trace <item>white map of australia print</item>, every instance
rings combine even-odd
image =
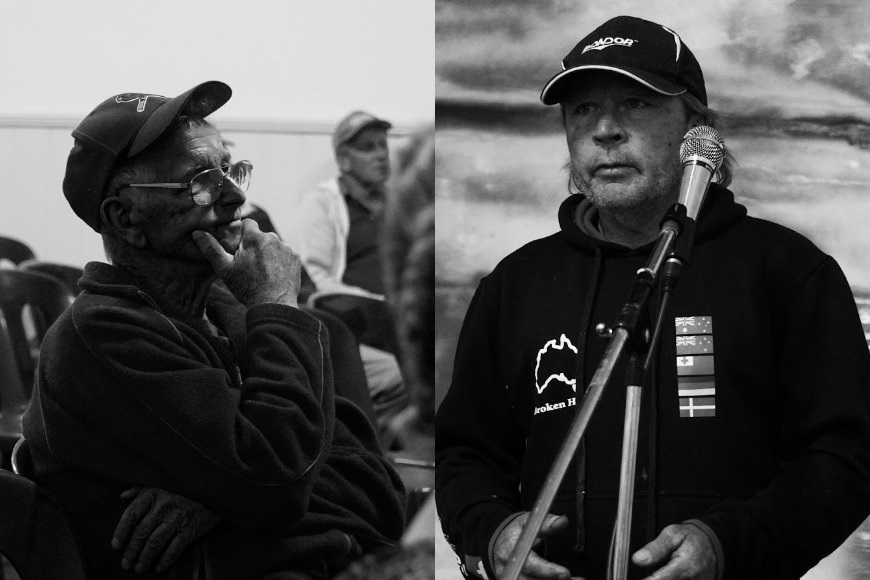
[[[569,386],[576,392],[576,379],[569,379],[565,374],[566,370],[573,372],[578,350],[565,335],[561,334],[558,340],[554,339],[547,341],[543,347],[538,351],[535,370],[535,380],[538,394],[542,394],[552,381],[560,382]]]

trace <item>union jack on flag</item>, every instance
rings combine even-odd
[[[686,335],[705,335],[712,334],[712,316],[690,316],[686,317],[675,317],[675,325],[677,334]]]
[[[676,339],[676,346],[685,346],[692,345],[692,346],[696,345],[696,336],[677,336]]]

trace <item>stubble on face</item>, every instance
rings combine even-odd
[[[562,109],[570,155],[568,168],[571,185],[601,212],[617,222],[632,224],[635,229],[657,220],[676,199],[681,179],[681,165],[678,153],[681,136],[694,120],[690,119],[682,103],[674,97],[662,95],[622,75],[607,71],[593,71],[575,79],[562,104]]]
[[[593,183],[592,179],[587,179],[582,172],[575,164],[574,158],[570,158],[567,164],[570,182],[579,194],[587,198],[593,206],[602,211],[614,214],[650,215],[650,211],[657,211],[663,200],[670,198],[679,189],[681,178],[681,165],[678,158],[668,165],[661,165],[646,169],[646,178],[643,183],[635,183],[630,185]]]

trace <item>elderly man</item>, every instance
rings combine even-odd
[[[33,458],[34,478],[52,489],[65,503],[80,534],[92,578],[120,578],[152,570],[172,578],[329,578],[362,553],[396,541],[403,527],[402,485],[384,458],[370,424],[359,409],[333,393],[328,337],[320,321],[297,308],[300,258],[274,235],[261,233],[253,221],[238,219],[253,169],[249,161],[232,161],[218,131],[203,119],[230,99],[231,89],[213,80],[173,98],[137,93],[119,94],[101,103],[76,127],[62,190],[75,213],[102,236],[109,263],[89,263],[80,284],[84,292],[51,329],[44,342],[33,398],[23,429]]]
[[[748,216],[727,188],[731,168],[725,164],[701,211],[692,259],[669,303],[659,350],[644,395],[632,534],[632,578],[797,578],[842,542],[870,512],[870,357],[848,283],[835,261],[794,231]],[[576,190],[559,208],[560,233],[530,243],[504,259],[480,284],[468,310],[459,341],[451,386],[438,411],[436,432],[437,500],[442,527],[472,577],[499,578],[607,344],[590,330],[598,323],[616,320],[636,271],[645,265],[665,213],[678,199],[681,177],[679,150],[684,133],[696,126],[714,124],[699,63],[674,30],[626,15],[609,21],[582,39],[563,61],[563,69],[543,89],[541,100],[561,107],[570,158],[571,181]],[[523,578],[604,578],[616,509],[624,409],[624,366],[618,367],[560,487],[523,572]]]
[[[317,306],[336,314],[357,334],[366,375],[375,412],[382,427],[408,403],[407,391],[395,355],[398,347],[391,315],[384,302],[384,274],[380,250],[387,181],[390,176],[390,159],[388,141],[389,122],[363,111],[354,111],[340,121],[333,132],[332,145],[340,176],[321,182],[302,199],[291,238],[314,285],[318,296]]]

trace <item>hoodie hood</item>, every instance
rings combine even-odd
[[[558,216],[562,236],[571,245],[590,252],[599,247],[606,253],[646,252],[652,243],[630,251],[623,246],[603,239],[595,233],[594,223],[597,219],[597,211],[583,195],[575,194],[564,200],[559,209]],[[712,183],[699,213],[695,244],[699,245],[732,227],[747,214],[746,208],[735,201],[732,191]],[[575,214],[580,211],[580,220],[587,227],[579,227],[575,221]]]

